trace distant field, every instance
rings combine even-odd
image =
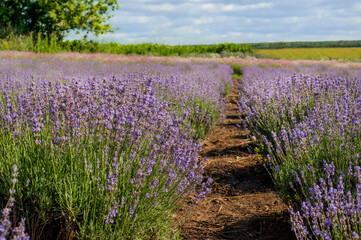
[[[274,49],[264,49],[254,50],[255,53],[266,56],[271,58],[284,59],[312,59],[316,60],[327,59],[361,59],[361,48],[357,47],[353,48],[296,48]]]

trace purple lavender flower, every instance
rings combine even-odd
[[[44,197],[60,205],[74,194],[81,205],[74,204],[61,206],[57,208],[66,219],[74,219],[81,225],[82,214],[86,215],[80,207],[86,206],[98,215],[89,226],[78,226],[90,235],[88,227],[106,223],[110,225],[109,229],[137,232],[137,221],[144,221],[144,216],[151,218],[163,216],[167,217],[176,209],[174,205],[194,191],[199,183],[202,189],[198,197],[204,197],[210,190],[211,179],[202,184],[204,161],[197,158],[201,148],[196,138],[204,136],[218,120],[226,106],[225,101],[226,86],[232,86],[232,69],[227,65],[180,63],[172,65],[157,63],[142,64],[132,63],[107,63],[91,61],[67,61],[46,57],[30,59],[12,59],[14,67],[9,70],[1,66],[7,66],[8,60],[0,59],[0,76],[6,76],[0,85],[0,131],[10,138],[14,146],[31,146],[29,156],[42,156],[33,163],[26,158],[15,160],[21,162],[21,166],[31,165],[24,178],[33,180],[19,188],[19,195],[26,196],[25,191],[40,186],[36,179],[51,179],[63,182],[46,182],[46,184],[66,187],[42,188]],[[11,202],[17,198],[15,188],[10,188]],[[47,178],[51,171],[55,172],[53,178]],[[153,209],[166,209],[163,214]],[[17,177],[13,176],[12,184],[16,183]],[[131,214],[134,222],[128,221]],[[86,194],[91,194],[91,198],[86,198]],[[69,212],[76,215],[69,217]],[[22,233],[22,225],[18,230]]]
[[[357,185],[356,190],[356,198],[352,194],[350,190],[346,192],[343,186],[344,182],[343,176],[348,175],[341,172],[336,188],[333,181],[326,181],[322,179],[319,179],[319,184],[315,183],[313,188],[310,188],[311,197],[302,202],[300,211],[295,212],[291,207],[289,210],[291,216],[292,228],[296,235],[300,239],[307,239],[313,236],[319,239],[354,239],[358,237],[358,232],[354,230],[359,228],[361,221],[360,210],[361,200],[358,196],[361,188],[361,183],[357,174],[352,176]],[[335,174],[332,161],[329,165],[326,161],[324,167],[325,175],[330,177]],[[357,166],[350,172],[356,172]],[[308,229],[307,235],[303,229]]]

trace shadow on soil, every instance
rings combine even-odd
[[[218,157],[226,155],[233,155],[242,156],[252,153],[252,148],[253,150],[255,146],[256,148],[256,144],[246,144],[248,145],[233,146],[220,149],[214,149],[206,152],[202,154],[205,157]]]
[[[240,116],[238,115],[226,115],[226,118],[229,119],[240,119]]]
[[[295,236],[291,230],[291,226],[288,221],[287,213],[281,213],[279,214],[265,214],[257,216],[252,217],[226,226],[221,230],[213,233],[220,238],[218,239],[246,240],[250,239],[255,240],[296,240]]]
[[[228,165],[223,165],[221,169],[218,166],[210,167],[204,171],[206,176],[216,180],[216,182],[226,188],[230,188],[233,190],[229,193],[232,195],[236,195],[240,194],[270,191],[274,189],[274,185],[271,178],[267,172],[264,168],[260,163],[253,166],[238,166],[235,164],[230,163],[229,167]]]

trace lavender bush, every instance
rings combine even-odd
[[[310,194],[310,198],[305,200],[301,205],[300,211],[296,211],[291,207],[289,208],[292,225],[292,229],[295,233],[298,239],[323,239],[327,240],[336,239],[358,239],[361,232],[361,168],[358,166],[352,167],[351,164],[346,173],[343,171],[336,173],[333,163],[328,164],[324,161],[324,169],[325,179],[321,178],[317,181],[313,182],[313,186],[309,190]],[[353,191],[345,190],[345,185],[354,187]],[[311,174],[315,177],[313,169],[309,169]],[[345,176],[348,176],[348,181],[345,181]]]
[[[10,220],[10,215],[12,208],[14,205],[15,200],[14,196],[16,191],[15,186],[18,181],[17,176],[18,178],[18,169],[16,165],[13,165],[12,170],[12,176],[13,178],[11,180],[12,186],[9,190],[10,196],[5,208],[2,211],[2,217],[0,221],[0,239],[2,240],[6,240],[8,235],[10,234],[12,240],[29,240],[30,238],[25,232],[25,218],[22,218],[20,223],[18,227],[13,228],[11,232],[12,224]]]
[[[202,176],[204,161],[197,158],[201,147],[196,139],[204,135],[213,125],[224,107],[224,97],[227,86],[231,85],[231,71],[228,66],[207,64],[181,64],[167,65],[155,63],[145,64],[107,64],[96,61],[65,61],[48,57],[36,59],[0,59],[0,140],[4,147],[0,151],[0,159],[3,163],[0,167],[1,176],[8,177],[10,165],[17,163],[20,173],[16,194],[19,211],[26,214],[32,238],[45,237],[46,226],[60,218],[60,228],[56,234],[67,236],[74,231],[78,239],[137,239],[169,237],[172,233],[170,226],[173,213],[198,184],[202,186],[194,200],[204,196],[209,191],[208,186],[211,181],[203,181]],[[0,192],[6,197],[7,192]]]
[[[361,79],[357,78],[337,77],[331,77],[323,75],[297,74],[292,73],[293,69],[255,69],[245,68],[244,73],[244,88],[241,94],[240,111],[248,113],[248,125],[263,143],[260,149],[265,149],[268,154],[268,160],[273,167],[277,167],[281,171],[274,171],[274,178],[289,176],[284,182],[286,187],[292,175],[290,169],[294,169],[300,166],[305,166],[309,163],[316,168],[322,168],[323,161],[329,159],[333,161],[337,169],[347,170],[349,160],[353,161],[361,150],[361,131],[359,123],[361,115],[360,106]]]
[[[241,92],[241,99],[239,105],[240,111],[246,113],[247,125],[261,142],[257,150],[265,155],[266,165],[270,168],[275,184],[283,195],[297,202],[302,202],[308,198],[313,205],[312,192],[309,191],[316,179],[326,178],[327,172],[322,171],[325,159],[328,163],[332,162],[336,173],[331,181],[336,181],[342,171],[346,172],[351,166],[356,166],[358,157],[361,152],[361,130],[360,126],[361,114],[361,85],[360,70],[343,68],[331,68],[323,66],[307,67],[296,66],[295,68],[274,68],[262,69],[258,67],[248,67],[244,68],[243,88]],[[346,174],[344,178],[345,182],[344,189],[354,196],[356,192],[355,186],[352,182],[351,176]],[[314,169],[313,175],[308,169]],[[304,73],[295,73],[295,69],[299,71]],[[322,199],[323,205],[327,204]],[[353,230],[359,235],[359,231]]]

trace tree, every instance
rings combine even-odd
[[[55,34],[60,40],[72,30],[76,30],[78,34],[81,31],[88,33],[91,32],[97,35],[111,31],[110,25],[105,22],[111,17],[110,12],[120,8],[116,0],[0,0],[0,27],[4,29],[9,26],[17,32],[21,34],[32,33],[40,33],[46,36]]]

